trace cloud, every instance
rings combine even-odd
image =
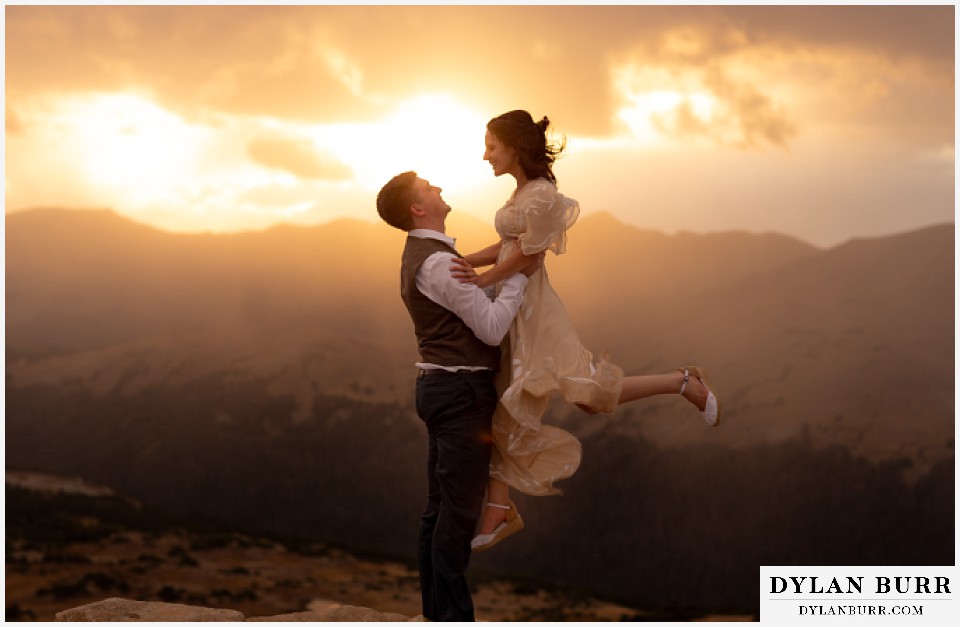
[[[863,6],[783,6],[727,7],[723,14],[750,34],[751,42],[757,45],[774,44],[781,47],[823,48],[868,51],[877,56],[890,59],[908,57],[952,71],[954,55],[954,10],[952,6],[867,5]]]
[[[324,59],[330,71],[353,95],[358,97],[362,95],[363,74],[359,67],[350,60],[343,52],[333,49],[328,49],[324,55]]]
[[[334,118],[358,119],[380,111],[374,104],[361,100],[344,81],[344,68],[331,68],[319,45],[330,36],[317,20],[319,7],[303,7],[305,20],[299,16],[298,7],[150,6],[14,6],[7,10],[7,75],[8,97],[45,91],[110,91],[145,90],[164,106],[186,115],[206,109],[228,113],[316,121]]]
[[[713,66],[666,70],[662,68],[629,65],[615,70],[614,83],[623,103],[619,113],[637,139],[644,143],[656,142],[658,138],[688,139],[704,139],[720,145],[744,149],[758,149],[770,146],[785,148],[798,133],[796,125],[785,107],[744,78],[732,78],[721,66]]]
[[[940,23],[951,14],[938,7],[714,7],[708,10],[677,12],[674,22],[610,56],[615,109],[634,131],[653,126],[661,135],[679,139],[707,138],[726,146],[755,149],[765,146],[789,147],[801,137],[843,137],[843,141],[876,134],[921,150],[952,141],[954,76],[952,54],[952,30]],[[664,92],[679,94],[667,111],[643,101]],[[701,105],[706,93],[712,102],[707,113]]]
[[[276,138],[259,138],[251,141],[248,145],[248,153],[253,160],[268,167],[288,172],[300,178],[323,180],[346,180],[351,178],[353,174],[350,168],[332,156],[319,152],[309,141],[302,139]]]
[[[20,117],[15,110],[8,106],[5,111],[5,130],[7,135],[21,135],[24,131],[24,125]]]
[[[930,136],[952,129],[952,117],[942,113],[953,92],[953,7],[947,6],[564,6],[15,6],[7,8],[7,94],[14,104],[24,94],[45,90],[147,90],[161,105],[191,119],[208,111],[324,124],[367,121],[387,115],[394,104],[422,93],[449,93],[490,116],[519,107],[549,117],[566,134],[605,137],[621,131],[618,114],[626,103],[611,79],[611,69],[628,63],[675,72],[719,73],[725,82],[715,85],[715,98],[726,99],[729,127],[739,129],[741,143],[783,145],[807,130],[807,107],[843,112],[883,125],[910,123],[909,107],[920,105]],[[855,78],[858,66],[871,68],[874,106],[856,109],[826,105],[836,94],[823,92],[824,102],[800,102],[781,86],[796,76],[819,73],[800,87],[815,92],[828,80],[838,80],[841,59],[857,59],[847,64]],[[707,132],[695,106],[677,107],[673,121],[662,119],[657,123],[690,137]],[[915,84],[887,74],[896,67],[915,68],[924,78]],[[920,87],[905,96],[906,87]]]
[[[796,126],[789,118],[782,107],[778,107],[769,96],[763,93],[755,86],[732,81],[721,73],[715,71],[707,75],[705,83],[722,104],[722,113],[718,116],[719,128],[724,129],[731,128],[735,131],[729,143],[741,148],[752,148],[767,144],[772,144],[779,147],[786,147],[788,141],[798,134]]]

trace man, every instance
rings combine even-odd
[[[499,399],[493,381],[500,362],[499,346],[520,306],[528,276],[541,267],[542,256],[505,281],[495,301],[474,284],[458,282],[450,273],[451,259],[459,255],[454,248],[454,240],[445,234],[445,218],[451,209],[440,195],[441,189],[418,177],[415,172],[406,172],[391,179],[377,194],[377,212],[388,224],[408,233],[401,266],[401,295],[414,324],[421,361],[417,363],[416,408],[428,432],[428,498],[421,520],[418,543],[418,561],[424,617],[432,621],[474,621],[474,607],[465,575],[471,551],[470,543],[482,509],[491,449],[491,419]]]

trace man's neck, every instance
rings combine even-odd
[[[436,239],[444,242],[455,248],[456,246],[456,239],[442,232],[431,229],[420,228],[418,229],[412,229],[407,235],[418,238]]]
[[[444,234],[446,233],[445,228],[445,222],[442,221],[438,223],[434,222],[422,221],[418,221],[414,223],[414,229],[423,229],[435,231]]]

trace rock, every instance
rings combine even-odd
[[[333,605],[323,609],[265,617],[251,618],[247,621],[254,622],[260,621],[271,622],[404,622],[412,620],[406,616],[395,613],[384,613],[365,607],[342,605]]]
[[[379,612],[370,608],[329,603],[319,609],[267,617],[256,617],[245,619],[243,614],[235,610],[210,608],[169,603],[137,601],[118,598],[112,598],[56,613],[56,622],[212,622],[217,621],[288,622],[423,622],[423,617],[409,618],[401,614]]]
[[[210,608],[169,603],[137,601],[118,598],[111,598],[57,613],[54,620],[61,622],[196,622],[245,621],[244,615],[236,610]]]

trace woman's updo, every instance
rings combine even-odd
[[[565,141],[561,139],[558,143],[547,141],[546,133],[551,121],[545,116],[539,122],[535,122],[530,114],[523,110],[514,110],[498,116],[488,122],[487,129],[503,143],[516,151],[522,169],[528,179],[543,177],[556,184],[556,178],[552,171],[552,166],[557,157],[565,147]]]

